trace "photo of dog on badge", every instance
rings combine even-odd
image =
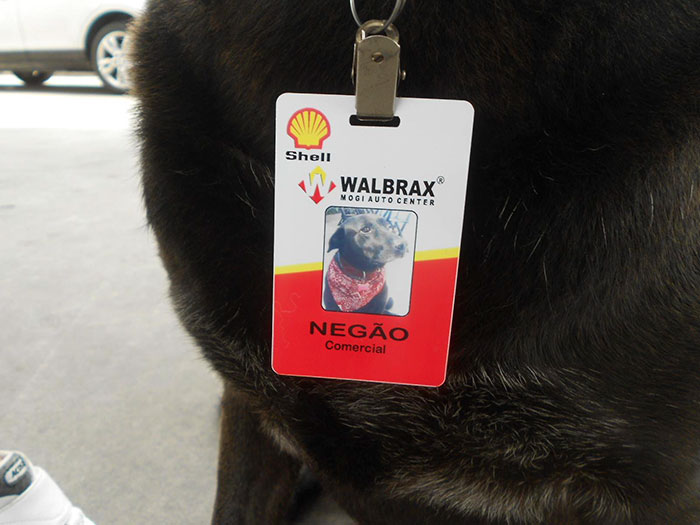
[[[324,310],[358,313],[403,316],[409,313],[417,223],[417,216],[413,211],[344,207],[333,206],[327,209],[325,214],[324,261],[322,303]]]

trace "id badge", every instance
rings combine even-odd
[[[274,261],[274,290],[272,364],[275,373],[285,375],[430,386],[439,386],[445,381],[461,238],[474,110],[467,101],[396,98],[396,118],[389,126],[359,125],[349,117],[355,113],[355,96],[286,93],[277,100],[276,123]]]

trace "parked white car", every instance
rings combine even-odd
[[[122,93],[128,89],[128,65],[125,54],[127,24],[144,9],[147,0],[0,0],[0,69],[11,70],[28,85],[38,85],[44,82],[56,71],[95,71],[109,90]]]

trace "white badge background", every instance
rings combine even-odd
[[[324,258],[325,211],[330,206],[347,206],[415,211],[419,217],[415,252],[459,247],[464,209],[474,110],[467,101],[400,98],[396,100],[396,114],[402,120],[398,128],[349,125],[349,117],[355,113],[355,96],[285,93],[277,100],[275,195],[275,238],[274,267],[323,262]],[[397,204],[395,194],[393,204],[342,201],[340,176],[377,178],[379,183],[384,178],[434,181],[442,176],[444,183],[433,185],[435,206]],[[321,111],[330,122],[331,134],[324,142],[322,150],[294,149],[294,141],[287,133],[287,122],[295,112],[308,107]],[[320,166],[338,186],[316,205],[298,185],[316,166]],[[331,162],[291,161],[284,156],[288,150],[308,154],[331,153]]]

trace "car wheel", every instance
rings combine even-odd
[[[117,93],[125,93],[129,88],[129,81],[128,77],[129,63],[126,51],[128,40],[127,30],[125,21],[109,23],[99,30],[93,39],[91,47],[91,60],[94,69],[108,90]]]
[[[38,86],[42,84],[52,76],[53,72],[33,71],[14,71],[13,73],[28,86]]]

